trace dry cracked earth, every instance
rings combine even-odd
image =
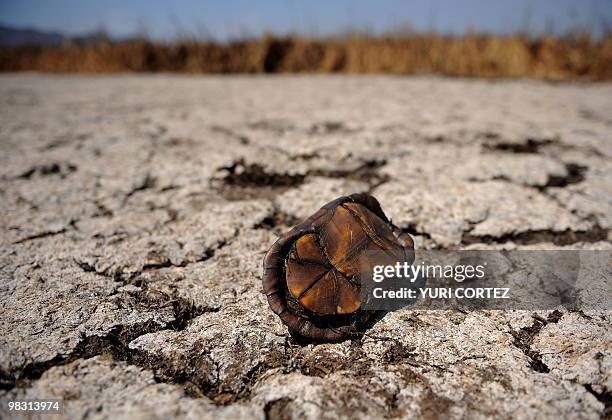
[[[0,400],[59,397],[65,401],[64,416],[71,418],[141,418],[182,416],[196,418],[524,418],[605,418],[612,414],[612,311],[418,311],[406,309],[390,313],[362,337],[336,344],[299,344],[269,309],[261,289],[262,257],[278,235],[331,199],[353,192],[368,191],[377,197],[393,222],[413,235],[418,248],[611,249],[612,205],[612,84],[550,84],[532,81],[487,81],[416,77],[210,77],[142,76],[88,77],[5,75],[0,78],[0,227]]]

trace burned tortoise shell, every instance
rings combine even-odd
[[[392,224],[383,212],[377,200],[369,194],[361,193],[339,198],[329,203],[285,234],[271,247],[264,259],[263,288],[270,307],[288,327],[292,334],[317,341],[340,341],[360,332],[374,316],[375,312],[362,310],[360,290],[361,282],[360,273],[364,266],[414,259],[414,245],[411,237]],[[385,255],[386,262],[372,255]]]

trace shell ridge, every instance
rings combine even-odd
[[[298,300],[300,299],[312,289],[319,281],[329,273],[329,269],[328,271],[324,272],[315,278],[313,282],[305,289],[301,292],[297,298]]]
[[[340,303],[340,295],[339,282],[338,277],[336,271],[338,270],[333,270],[332,272],[334,276],[335,300],[334,305],[336,309],[336,314],[338,311],[338,307]]]
[[[351,285],[355,287],[360,287],[360,284],[357,283],[352,280],[354,279],[350,277],[338,270],[336,270],[344,279],[347,282]]]
[[[329,219],[329,220],[322,224],[319,228],[319,232],[320,234],[315,235],[315,239],[320,249],[322,250],[323,254],[330,266],[335,268],[328,253],[327,249],[324,245],[322,241],[323,232],[325,232],[325,228],[330,222],[335,214],[337,205],[335,206]]]
[[[384,252],[391,257],[394,258],[397,257],[385,247],[388,245],[385,243],[386,239],[382,237],[372,230],[362,218],[351,209],[346,206],[341,206],[344,208],[354,217],[357,222],[362,228],[368,237]],[[394,244],[388,243],[391,245],[396,245]]]

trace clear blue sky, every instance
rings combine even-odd
[[[408,23],[418,31],[435,30],[445,33],[463,33],[471,29],[482,32],[507,33],[525,29],[537,33],[548,31],[561,32],[577,26],[591,29],[598,34],[604,21],[612,25],[612,0],[463,0],[417,0],[411,1],[389,0],[368,1],[348,0],[263,0],[259,1],[239,0],[183,1],[149,0],[122,1],[114,0],[0,0],[0,23],[14,26],[53,30],[76,34],[104,28],[113,36],[122,37],[144,32],[156,39],[171,39],[181,35],[201,36],[212,35],[215,39],[223,40],[242,35],[260,35],[264,30],[282,34],[292,32],[314,35],[325,35],[342,32],[352,28],[377,33]]]

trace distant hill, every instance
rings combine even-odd
[[[105,32],[101,30],[86,33],[76,36],[69,36],[56,31],[46,31],[30,28],[18,28],[0,24],[0,46],[7,47],[36,46],[52,47],[61,45],[62,43],[69,42],[84,45],[94,44],[101,41],[107,41],[111,39]]]
[[[67,39],[63,34],[58,32],[44,31],[28,28],[17,28],[4,25],[0,25],[0,46],[6,46],[11,47],[37,45],[40,46],[57,46]]]

